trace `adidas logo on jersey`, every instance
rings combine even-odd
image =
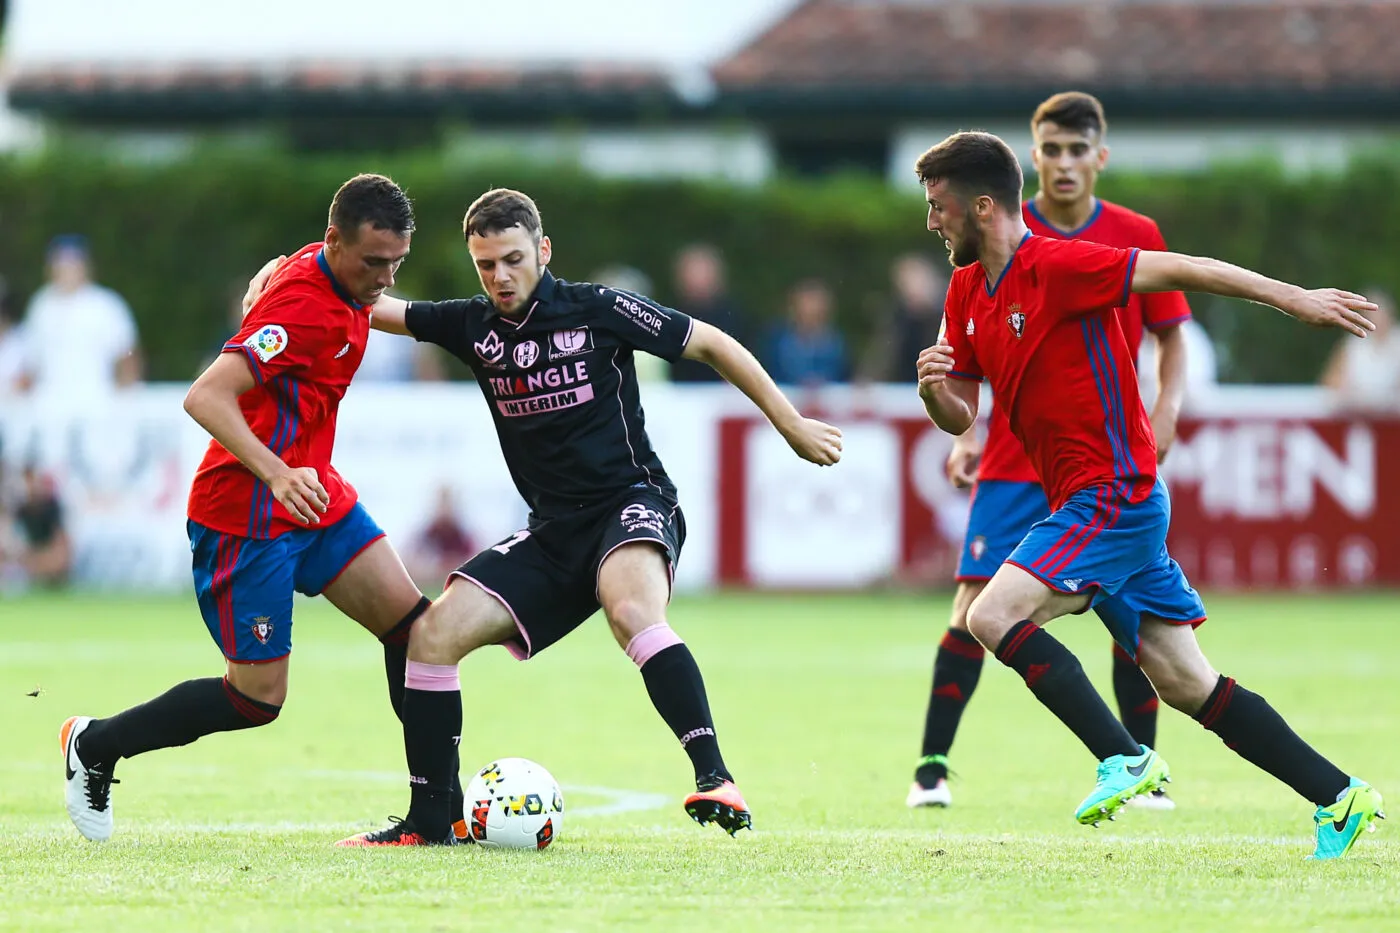
[[[338,359],[342,357],[350,350],[351,344],[347,342],[335,355],[334,359]]]
[[[967,336],[973,336],[975,331],[973,320],[969,319],[966,325],[965,332]]]

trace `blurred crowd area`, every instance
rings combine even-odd
[[[672,258],[669,281],[657,281],[624,260],[603,265],[589,277],[592,282],[630,291],[675,308],[728,332],[749,348],[781,385],[805,389],[844,384],[912,382],[917,354],[937,340],[950,269],[942,256],[908,251],[890,259],[887,281],[869,290],[860,309],[841,309],[834,283],[820,277],[805,277],[789,283],[782,308],[753,313],[731,291],[731,273],[723,252],[713,244],[698,242],[681,247]],[[0,402],[31,396],[72,408],[143,381],[147,360],[137,322],[122,294],[99,283],[98,262],[82,234],[64,233],[53,236],[47,249],[44,283],[25,300],[9,291],[0,268]],[[1376,331],[1367,341],[1340,341],[1334,346],[1318,381],[1345,407],[1375,411],[1400,410],[1400,336],[1395,331],[1396,300],[1377,286],[1365,292],[1377,302]],[[433,382],[466,376],[435,347],[374,331],[356,379],[360,382]],[[1218,381],[1217,347],[1206,327],[1193,320],[1186,327],[1189,352],[1188,394],[1207,390]],[[638,354],[637,367],[642,380],[681,383],[715,382],[720,377],[708,366],[687,360],[670,363]],[[207,351],[190,379],[219,352],[225,340],[239,329],[246,281],[230,282],[223,317],[210,319]],[[1156,348],[1147,340],[1139,364],[1147,394],[1152,394]],[[854,319],[864,322],[857,335],[838,323]]]

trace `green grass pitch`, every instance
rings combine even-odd
[[[1007,670],[990,660],[953,752],[953,809],[911,812],[902,804],[918,749],[933,650],[946,622],[948,595],[722,596],[679,600],[671,617],[704,669],[725,755],[754,811],[756,831],[734,838],[690,823],[679,803],[691,786],[687,759],[649,705],[641,680],[598,619],[527,665],[491,649],[464,662],[464,773],[503,755],[529,756],[545,764],[565,788],[566,820],[557,843],[544,853],[455,850],[340,851],[330,843],[406,809],[407,787],[399,733],[385,698],[379,646],[320,600],[299,606],[289,702],[277,724],[123,762],[113,794],[117,833],[103,846],[79,839],[63,812],[57,728],[69,714],[110,714],[188,677],[218,674],[221,662],[189,600],[33,596],[0,604],[0,930],[190,931],[443,930],[884,930],[1033,931],[1400,930],[1400,596],[1216,598],[1201,640],[1217,666],[1268,698],[1318,748],[1389,795],[1394,818],[1339,863],[1309,864],[1311,806],[1235,757],[1189,719],[1164,709],[1159,746],[1174,768],[1176,813],[1130,812],[1098,831],[1075,824],[1072,810],[1093,782],[1093,760]],[[1110,644],[1098,621],[1086,616],[1053,625],[1106,692]]]

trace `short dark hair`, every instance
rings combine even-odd
[[[1022,169],[1010,147],[996,135],[983,132],[960,132],[950,136],[921,155],[914,166],[920,181],[927,184],[943,180],[967,201],[983,195],[989,195],[1007,213],[1019,214],[1023,181]]]
[[[404,191],[387,176],[366,173],[357,175],[344,183],[337,192],[330,206],[328,224],[336,228],[349,242],[355,242],[361,226],[368,222],[374,229],[389,230],[400,236],[407,236],[415,230],[415,223],[412,204]]]
[[[1095,97],[1087,93],[1076,91],[1057,93],[1040,104],[1032,116],[1030,123],[1033,134],[1042,122],[1052,122],[1064,128],[1083,134],[1097,133],[1101,135],[1106,131],[1107,123],[1102,103]]]
[[[522,227],[538,241],[542,231],[542,220],[536,204],[529,196],[517,190],[505,188],[495,188],[484,193],[469,206],[463,221],[464,238],[507,230],[518,225]]]

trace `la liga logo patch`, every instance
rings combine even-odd
[[[276,325],[266,325],[248,337],[244,343],[262,362],[266,363],[284,351],[288,344],[288,336],[286,331],[283,327]]]

